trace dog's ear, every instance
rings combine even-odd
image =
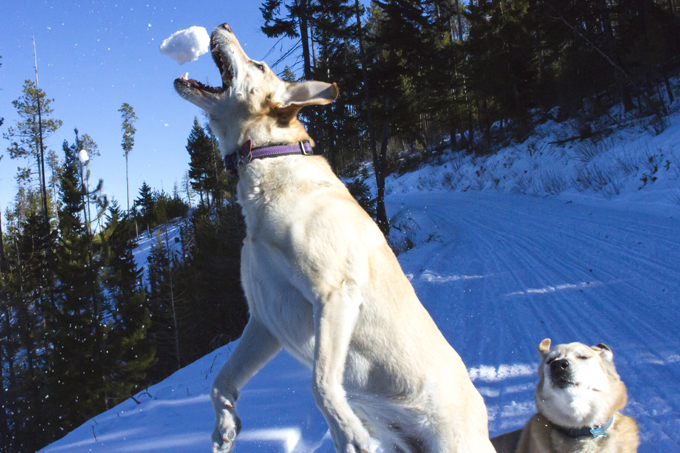
[[[318,81],[308,81],[304,82],[284,85],[284,88],[278,91],[275,99],[279,104],[279,108],[285,109],[289,107],[300,108],[310,105],[320,105],[327,104],[333,101],[338,97],[339,91],[336,83],[331,84]]]
[[[600,343],[595,346],[590,347],[600,355],[602,359],[611,362],[613,359],[613,353],[610,348],[606,345],[602,343]]]
[[[538,348],[539,356],[541,357],[542,361],[545,357],[550,351],[551,340],[550,338],[546,338],[539,344]]]

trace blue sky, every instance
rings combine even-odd
[[[173,89],[173,80],[188,71],[193,79],[219,85],[219,75],[209,55],[205,54],[197,61],[180,65],[158,51],[161,42],[175,32],[195,25],[205,27],[209,33],[221,23],[229,22],[250,57],[273,63],[280,56],[279,47],[265,59],[265,55],[278,40],[267,38],[260,30],[263,21],[259,9],[261,1],[213,1],[191,2],[145,1],[100,1],[64,2],[27,0],[3,9],[3,18],[0,30],[0,116],[5,118],[1,134],[16,123],[17,116],[11,102],[20,97],[24,79],[34,80],[33,34],[36,39],[40,88],[53,100],[54,118],[63,120],[63,126],[44,143],[60,154],[63,140],[74,142],[74,127],[82,134],[87,133],[97,142],[101,155],[90,162],[91,184],[103,178],[105,193],[116,198],[123,207],[126,203],[125,160],[120,143],[122,136],[119,109],[124,101],[133,106],[138,117],[135,145],[130,155],[130,197],[134,200],[143,181],[155,188],[171,192],[175,181],[179,183],[188,166],[188,155],[185,148],[194,116],[202,117],[198,108],[180,98]],[[10,159],[6,151],[9,141],[0,139],[0,209],[4,210],[13,200],[16,189],[16,167],[26,163]]]

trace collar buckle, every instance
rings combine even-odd
[[[299,142],[299,144],[302,154],[306,156],[313,155],[313,149],[309,140],[306,140]]]

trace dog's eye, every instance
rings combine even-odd
[[[258,62],[253,62],[253,63],[260,71],[265,72],[265,68],[263,64]]]
[[[576,357],[580,360],[585,360],[589,359],[589,357],[582,355],[580,355]]]

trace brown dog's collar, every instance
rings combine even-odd
[[[231,174],[236,174],[239,166],[247,164],[254,159],[270,157],[275,157],[292,154],[313,155],[313,149],[310,141],[305,140],[292,145],[274,145],[256,148],[252,148],[252,141],[248,140],[237,150],[229,155],[225,156],[224,160],[227,171]]]
[[[554,424],[553,425],[559,432],[571,438],[576,439],[583,437],[592,437],[594,438],[607,437],[606,431],[612,426],[614,418],[613,416],[604,424],[591,427],[573,428],[568,428]]]

